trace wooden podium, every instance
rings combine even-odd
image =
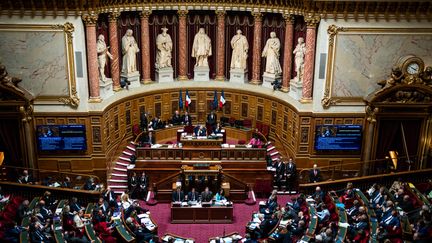
[[[182,144],[183,148],[221,148],[221,145],[223,141],[222,137],[214,138],[216,139],[206,138],[202,138],[204,139],[198,138],[184,138],[184,137],[180,139],[180,141]]]

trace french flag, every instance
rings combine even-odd
[[[185,100],[186,102],[185,103],[185,107],[188,108],[191,103],[191,99],[189,95],[188,90],[186,90]]]
[[[219,104],[220,109],[222,109],[222,108],[226,102],[224,96],[224,92],[222,89],[221,94]]]

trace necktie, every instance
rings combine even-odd
[[[180,201],[180,191],[178,194],[178,201]]]
[[[195,194],[193,192],[192,197],[192,201],[195,201]]]
[[[314,171],[314,175],[316,176],[317,175],[317,171],[315,169]]]

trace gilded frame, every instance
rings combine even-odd
[[[368,28],[346,27],[339,27],[335,25],[330,25],[327,30],[329,36],[328,43],[328,52],[326,72],[326,79],[324,89],[324,95],[321,101],[322,106],[326,109],[333,105],[344,106],[350,105],[351,106],[361,106],[365,105],[364,101],[364,97],[340,97],[332,95],[334,74],[335,62],[335,58],[337,50],[336,46],[339,34],[351,34],[355,33],[368,34],[411,34],[415,33],[426,34],[432,34],[432,28],[417,28],[413,29],[409,28]]]
[[[49,105],[56,104],[65,104],[75,108],[80,104],[80,100],[77,94],[76,82],[75,75],[74,56],[73,43],[73,37],[74,27],[72,23],[67,22],[63,24],[49,25],[15,24],[0,24],[0,33],[3,32],[51,32],[51,33],[58,32],[62,32],[64,37],[65,53],[66,60],[65,61],[66,65],[65,70],[66,74],[68,83],[63,86],[68,89],[65,93],[68,95],[41,95],[35,98],[35,104]]]

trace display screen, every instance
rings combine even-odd
[[[39,151],[83,151],[87,149],[86,142],[86,132],[85,125],[38,125],[37,129],[38,147]]]
[[[320,151],[360,151],[362,142],[362,125],[316,125],[315,144],[315,150]]]

